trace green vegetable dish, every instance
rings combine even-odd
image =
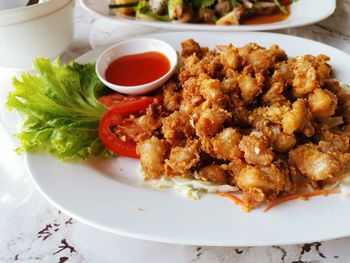
[[[138,1],[132,0],[111,0],[110,9],[120,14],[137,17],[137,19],[166,21],[170,22],[173,21],[185,23],[199,23],[223,25],[238,25],[257,17],[267,17],[278,14],[282,14],[279,19],[275,18],[270,20],[266,19],[265,22],[260,21],[256,23],[276,22],[287,18],[289,13],[289,5],[298,0],[265,0],[261,1],[257,0],[142,0]]]

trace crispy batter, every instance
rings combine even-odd
[[[223,107],[224,104],[225,106],[225,98],[223,94],[220,81],[216,79],[208,78],[209,79],[204,79],[201,83],[200,87],[200,91],[201,95],[205,98],[206,102],[208,105],[208,107]]]
[[[324,120],[332,116],[335,112],[337,105],[338,100],[335,94],[334,95],[331,91],[324,89],[315,89],[311,95],[310,93],[308,100],[309,108],[312,113],[313,117],[318,119],[319,120]]]
[[[253,77],[248,74],[243,74],[238,77],[238,82],[241,92],[241,96],[244,102],[246,103],[254,101],[257,97],[262,91],[262,84],[257,77]],[[260,76],[262,75],[257,75]]]
[[[287,57],[283,50],[280,49],[277,45],[273,45],[270,49],[260,48],[254,50],[247,55],[247,64],[252,65],[253,67],[255,72],[265,72],[273,67],[277,60],[278,61],[283,60]]]
[[[242,137],[242,136],[238,130],[230,127],[225,129],[219,133],[213,138],[211,140],[212,147],[212,151],[210,152],[211,156],[212,156],[218,159],[227,160],[232,160],[238,158],[242,156],[242,152],[239,148],[239,143]]]
[[[247,202],[249,207],[253,207],[265,200],[271,200],[275,198],[280,192],[284,191],[286,187],[288,188],[290,184],[288,175],[286,172],[286,170],[280,169],[274,164],[269,164],[271,165],[262,166],[246,165],[235,174],[235,179],[238,187],[243,190],[243,199]]]
[[[292,104],[292,110],[289,111],[283,115],[282,124],[284,132],[288,134],[292,134],[295,132],[299,132],[304,134],[305,136],[310,137],[314,135],[315,129],[314,130],[312,115],[308,109],[306,100],[300,99],[297,100],[297,101]]]
[[[326,56],[320,55],[316,57],[309,55],[298,57],[290,63],[293,69],[293,72],[295,75],[293,82],[293,87],[292,92],[295,97],[303,97],[310,93],[314,90],[323,86],[325,82],[331,75],[331,69],[327,62],[330,59]]]
[[[263,131],[264,135],[267,136],[274,151],[278,153],[283,153],[287,152],[295,146],[297,142],[296,137],[294,134],[288,134],[282,131],[282,127],[279,125],[269,125],[265,127],[264,127],[262,131]]]
[[[191,124],[190,120],[190,116],[185,113],[178,111],[174,111],[172,114],[162,119],[162,132],[164,136],[164,138],[171,140],[172,139],[182,139],[191,138],[194,134],[194,128]]]
[[[244,159],[248,164],[263,165],[267,165],[271,163],[274,158],[274,154],[272,149],[273,148],[269,146],[269,142],[267,138],[264,134],[257,132],[253,132],[248,136],[243,136],[239,144],[239,147],[244,154]]]
[[[181,44],[182,51],[181,54],[183,57],[187,57],[195,53],[198,57],[201,57],[202,53],[201,47],[200,46],[197,42],[192,39],[190,39],[183,41]]]
[[[234,70],[239,69],[242,65],[242,59],[237,48],[230,46],[230,47],[220,54],[220,61],[224,68],[225,69],[229,69],[229,68]]]
[[[337,151],[341,152],[342,153],[348,152],[349,148],[349,143],[350,135],[349,131],[333,132],[328,129],[324,127],[321,130],[321,139],[319,142],[319,148],[322,152]]]
[[[140,156],[140,162],[146,179],[154,179],[158,178],[164,174],[164,168],[166,149],[165,144],[159,139],[155,137],[152,137],[137,145],[137,151]]]
[[[182,94],[181,92],[177,90],[179,85],[177,82],[170,80],[163,86],[163,94],[164,96],[163,101],[163,105],[164,109],[170,112],[172,112],[176,110],[179,110],[181,104],[182,98]]]
[[[221,166],[217,165],[209,165],[199,170],[198,175],[198,179],[202,180],[203,181],[208,181],[214,184],[220,185],[227,184],[229,180],[228,181],[228,177],[225,171]]]
[[[350,91],[344,91],[339,82],[331,78],[332,70],[325,55],[314,56],[308,55],[292,58],[288,58],[285,52],[276,45],[266,49],[252,42],[242,47],[220,46],[217,51],[201,47],[198,43],[191,39],[182,43],[184,61],[175,75],[163,87],[163,103],[151,105],[144,116],[135,117],[138,124],[144,132],[137,139],[137,150],[141,158],[141,165],[147,179],[158,178],[162,176],[186,176],[216,184],[232,184],[242,190],[243,198],[251,209],[266,200],[271,200],[296,192],[296,183],[303,181],[316,187],[323,186],[319,182],[342,174],[350,158]]]
[[[320,143],[321,147],[317,145],[311,143],[307,143],[299,146],[289,152],[289,157],[288,162],[290,166],[294,167],[304,176],[309,178],[314,181],[324,180],[328,178],[337,176],[344,171],[346,164],[349,162],[350,158],[349,154],[343,153],[339,151],[333,149],[329,151],[322,152],[322,143]]]
[[[188,174],[189,170],[193,167],[199,162],[200,156],[200,144],[198,140],[194,140],[192,141],[188,141],[184,147],[178,146],[172,148],[169,157],[165,162],[165,174],[170,176],[179,175],[183,175]]]
[[[230,118],[232,114],[222,109],[212,108],[204,111],[199,118],[199,119],[195,125],[196,133],[198,137],[202,137],[213,136],[221,130],[222,130],[224,122]]]

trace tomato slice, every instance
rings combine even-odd
[[[139,99],[136,97],[126,96],[118,93],[114,93],[112,94],[106,95],[101,97],[98,99],[100,103],[104,105],[107,109],[109,109],[117,105],[120,105],[128,101],[135,100]]]
[[[136,100],[130,100],[125,102],[120,105],[114,106],[112,109],[116,112],[120,114],[124,114],[129,113],[129,114],[141,111],[145,109],[151,104],[155,102],[157,99],[161,104],[162,100],[162,95],[159,95],[155,97],[141,97]]]
[[[99,129],[99,135],[102,142],[106,148],[119,155],[134,158],[138,158],[138,154],[136,152],[136,143],[132,141],[124,141],[112,131],[112,127],[123,124],[123,120],[121,115],[116,114],[112,111],[108,111],[104,116],[100,122]]]
[[[132,109],[133,106],[140,107],[140,105],[144,105],[147,104],[146,108],[149,104],[149,102],[153,103],[155,98],[157,98],[160,104],[161,103],[163,98],[161,94],[159,94],[154,97],[150,97],[142,96],[144,97],[138,96],[129,96],[123,95],[119,93],[115,93],[107,95],[103,96],[98,99],[100,103],[104,105],[107,109],[110,109],[116,106],[118,106],[122,105],[127,106],[128,109]]]
[[[136,142],[132,139],[139,133],[142,131],[142,128],[137,126],[137,124],[133,120],[129,120],[125,118],[131,114],[139,112],[146,109],[149,105],[156,101],[162,102],[162,95],[159,95],[155,97],[140,97],[136,99],[130,100],[125,101],[121,103],[113,105],[109,110],[102,118],[99,124],[99,136],[104,146],[113,152],[119,155],[134,158],[140,158],[136,151]],[[120,131],[127,136],[122,136],[114,131],[115,130]]]

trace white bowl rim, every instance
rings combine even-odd
[[[74,2],[76,0],[50,0],[50,1],[32,5],[2,10],[0,10],[0,27],[14,25],[20,23],[31,21],[43,17],[50,15],[64,8]],[[29,18],[19,15],[24,12],[28,13],[29,12],[34,11],[34,8],[38,10],[36,14],[34,14]]]
[[[162,40],[157,39],[153,38],[134,38],[132,39],[125,40],[116,43],[107,49],[100,55],[96,61],[95,70],[98,77],[106,86],[112,89],[121,93],[130,94],[144,94],[149,92],[158,88],[168,79],[169,79],[176,69],[178,64],[178,55],[175,49],[168,43]],[[106,55],[119,46],[124,45],[131,42],[140,42],[143,41],[147,41],[156,42],[166,46],[170,50],[174,53],[170,54],[166,54],[160,51],[158,51],[168,58],[170,63],[170,69],[163,75],[159,78],[151,82],[139,85],[129,86],[116,85],[106,80],[107,79],[103,76],[105,72],[100,72],[100,67],[101,61]],[[166,80],[158,86],[151,89],[147,89],[147,87],[154,85],[158,82],[162,82],[165,78]],[[131,54],[138,54],[143,53],[148,51],[137,52]]]

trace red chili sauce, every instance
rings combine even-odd
[[[166,56],[159,52],[151,51],[153,52],[148,52],[124,56],[117,59],[108,66],[106,73],[106,80],[111,83],[118,85],[125,86],[131,86],[142,85],[154,81],[158,79],[167,73],[170,69],[170,62]]]

